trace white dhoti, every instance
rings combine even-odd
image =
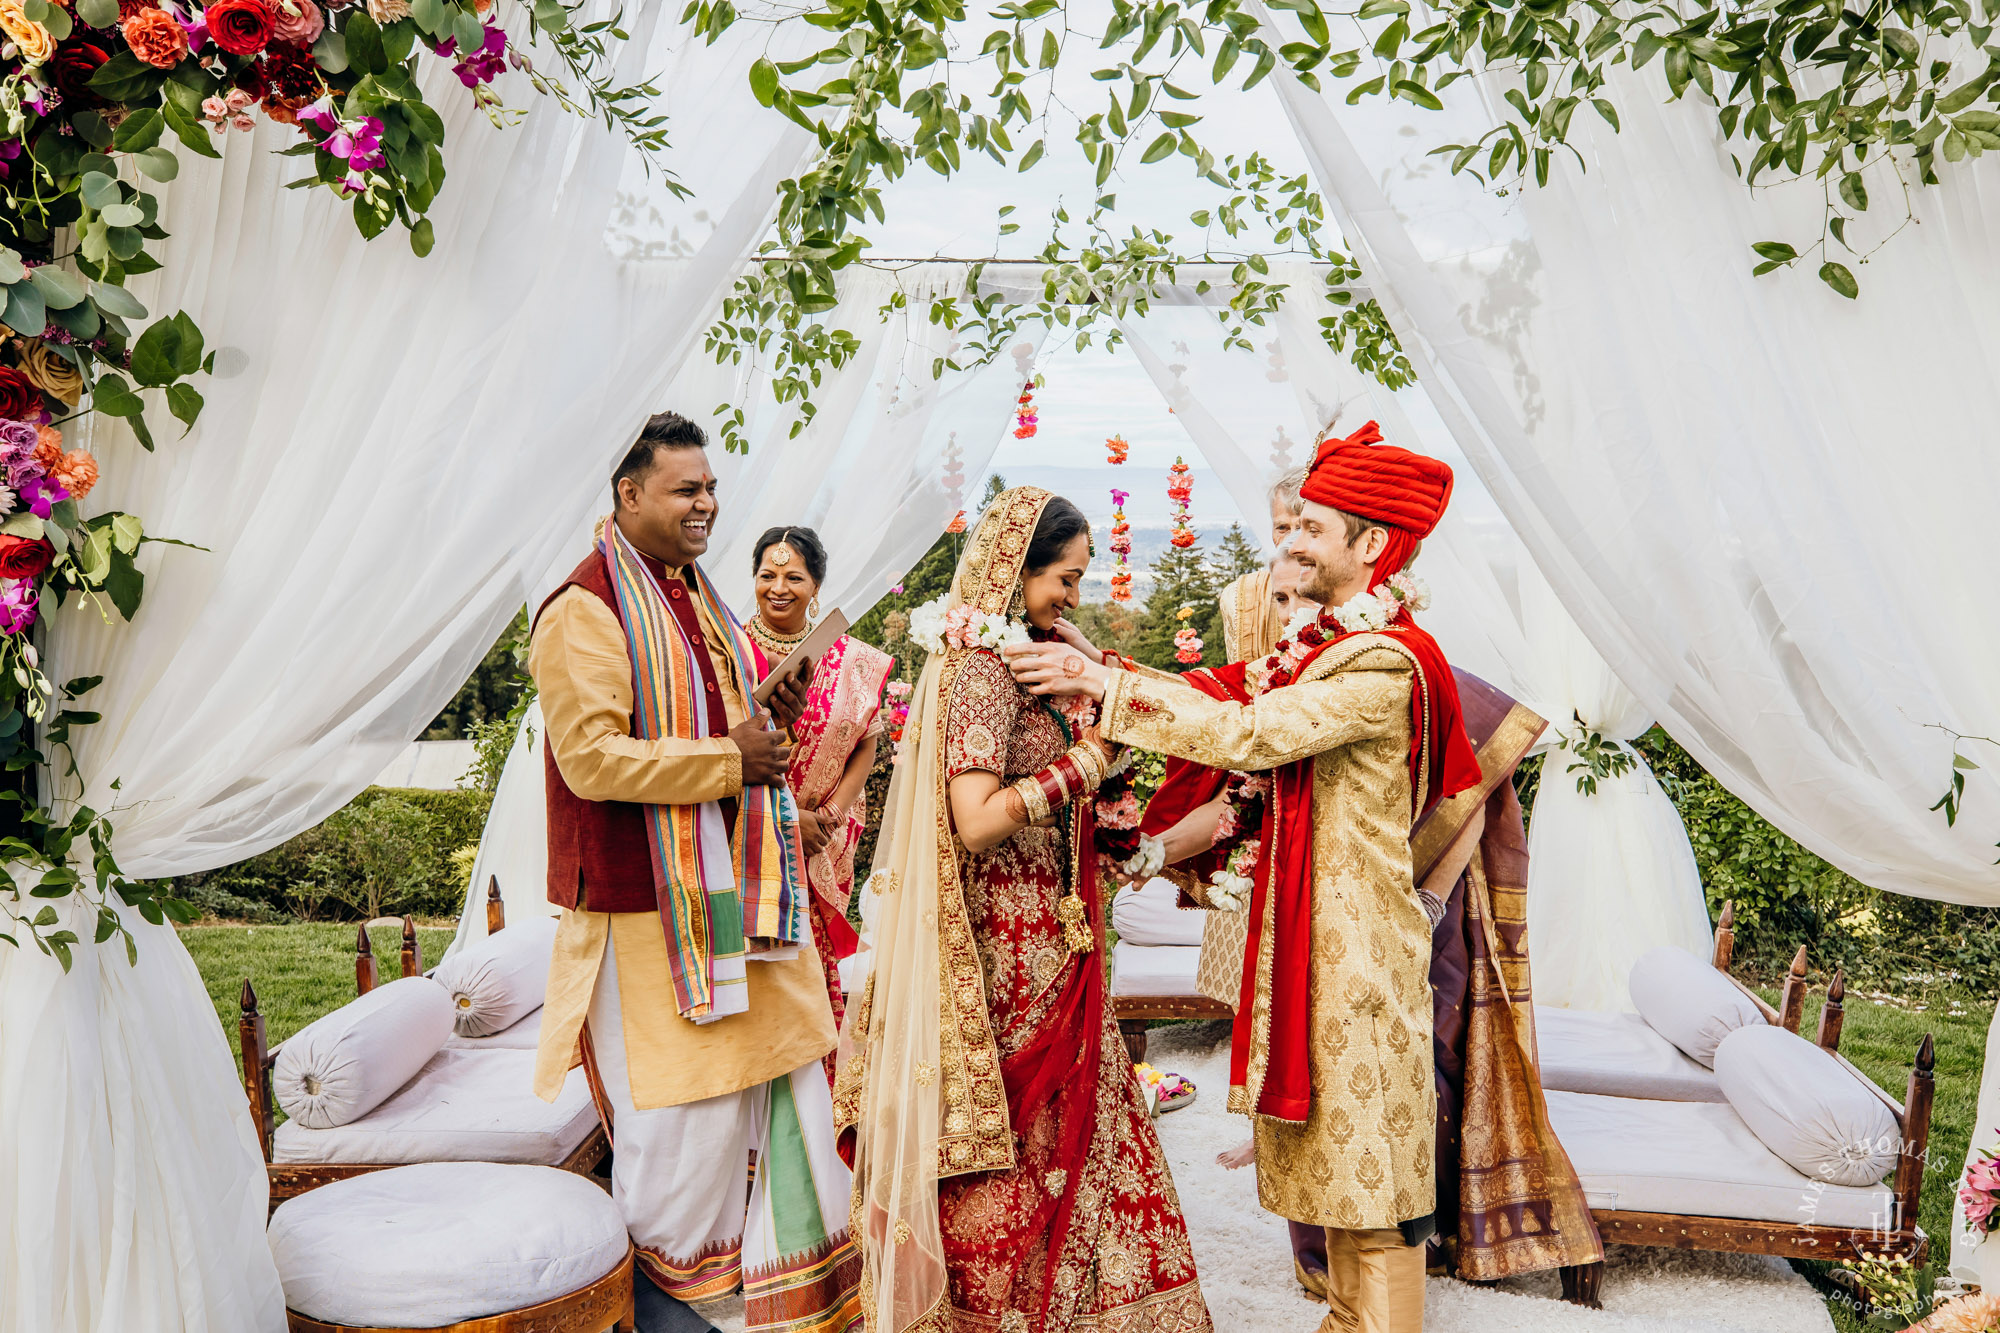
[[[858,1299],[859,1256],[847,1233],[850,1175],[835,1150],[831,1095],[823,1065],[816,1059],[785,1075],[738,1091],[670,1107],[639,1109],[632,1098],[615,953],[608,941],[590,1001],[583,1050],[613,1152],[613,1192],[646,1273],[668,1294],[685,1301],[713,1299],[743,1287],[749,1329],[779,1328],[800,1333],[845,1333],[862,1325]]]

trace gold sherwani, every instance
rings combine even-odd
[[[1431,928],[1413,885],[1409,839],[1413,806],[1409,768],[1413,659],[1388,637],[1360,634],[1322,652],[1299,681],[1242,705],[1213,699],[1182,683],[1134,673],[1113,673],[1104,698],[1103,732],[1109,739],[1232,771],[1261,771],[1308,759],[1313,764],[1310,1048],[1311,1110],[1303,1125],[1254,1116],[1260,1201],[1266,1209],[1300,1222],[1347,1230],[1384,1229],[1435,1210],[1435,1099],[1428,976]],[[1230,1089],[1230,1110],[1251,1113],[1267,1066],[1272,977],[1271,920],[1268,895],[1252,1012],[1253,1041],[1245,1087]]]

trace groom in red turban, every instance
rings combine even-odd
[[[1385,445],[1372,421],[1350,438],[1323,442],[1302,491],[1303,514],[1289,551],[1302,567],[1301,592],[1325,609],[1266,660],[1177,678],[1052,642],[1005,649],[1017,677],[1037,692],[1101,698],[1100,728],[1105,738],[1229,771],[1227,833],[1193,868],[1201,906],[1249,912],[1244,974],[1232,1045],[1230,1109],[1252,1118],[1260,1199],[1266,1210],[1327,1231],[1329,1312],[1322,1332],[1415,1333],[1422,1328],[1425,1240],[1433,1231],[1437,1197],[1430,965],[1431,924],[1413,882],[1411,824],[1436,801],[1477,785],[1481,772],[1462,723],[1455,680],[1436,643],[1412,618],[1428,599],[1403,570],[1442,516],[1452,489],[1451,469],[1436,460]]]

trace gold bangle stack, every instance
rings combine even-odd
[[[1039,783],[1032,776],[1016,780],[1011,786],[1021,797],[1027,813],[1027,824],[1033,825],[1048,817],[1051,812],[1050,804]]]

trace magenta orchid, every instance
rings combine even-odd
[[[507,64],[507,34],[488,19],[480,48],[468,54],[459,55],[456,39],[449,36],[432,48],[437,55],[447,58],[458,57],[453,70],[465,88],[475,90],[497,78]]]
[[[38,614],[38,595],[34,579],[0,579],[0,634],[11,636],[19,634],[33,626]]]

